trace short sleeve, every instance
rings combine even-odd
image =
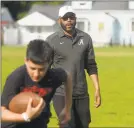
[[[10,75],[9,76],[6,81],[4,86],[1,98],[1,106],[4,106],[8,108],[8,105],[11,100],[14,96],[20,92],[20,87],[21,87],[23,82],[22,77],[20,74],[19,76],[17,72],[14,72]]]

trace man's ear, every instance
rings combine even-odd
[[[24,58],[24,63],[26,64],[28,60],[27,58]]]
[[[58,21],[59,25],[61,23],[61,19],[59,17]]]

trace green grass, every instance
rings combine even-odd
[[[98,64],[99,72],[99,76],[101,89],[102,103],[101,107],[96,109],[94,106],[94,88],[90,80],[87,75],[89,94],[90,92],[90,104],[92,119],[91,127],[134,127],[134,108],[133,110],[134,104],[134,81],[133,83],[134,75],[134,47],[130,48],[131,47],[122,48],[124,47],[115,47],[111,48],[107,47],[105,48],[95,48],[96,58]],[[2,85],[4,85],[5,80],[8,74],[12,71],[18,66],[22,64],[25,56],[25,47],[9,47],[6,46],[2,47]],[[52,111],[53,115],[51,120],[49,124],[50,127],[56,127],[57,125],[56,115],[52,105]]]

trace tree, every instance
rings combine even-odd
[[[57,5],[62,4],[65,2],[63,1],[1,1],[2,8],[3,7],[7,7],[11,13],[12,16],[14,20],[17,20],[21,18],[26,15],[29,10],[33,4],[46,4]]]

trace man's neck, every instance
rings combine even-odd
[[[70,37],[73,37],[74,36],[76,31],[74,29],[72,32],[68,32],[64,31],[64,34]]]

